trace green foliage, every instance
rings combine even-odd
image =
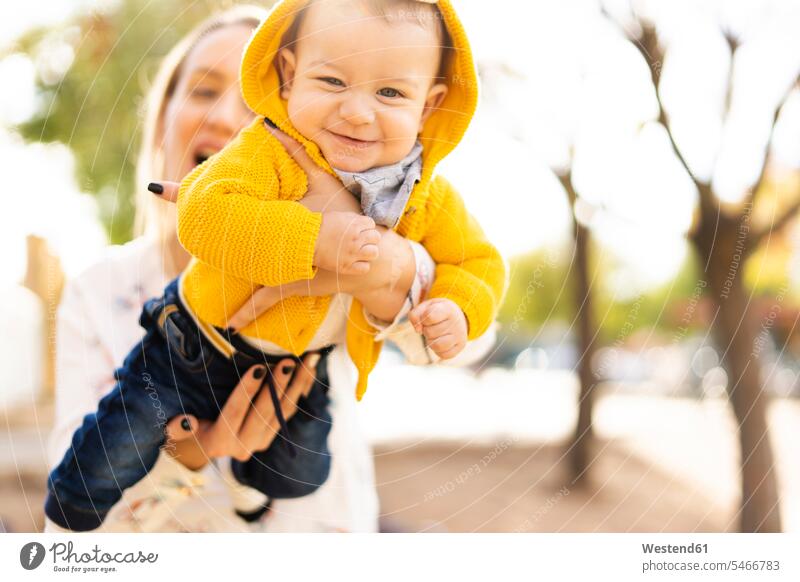
[[[592,248],[590,272],[594,306],[593,315],[600,332],[598,338],[601,344],[623,341],[637,330],[655,328],[671,334],[677,326],[683,325],[681,320],[689,302],[704,295],[706,288],[700,276],[695,256],[690,252],[679,273],[670,283],[642,294],[622,301],[608,289],[607,275],[613,268],[614,259],[601,253],[598,248]],[[554,323],[573,325],[576,313],[573,284],[570,274],[571,253],[567,249],[560,252],[541,250],[512,260],[509,289],[499,317],[505,331],[512,335],[529,335],[535,333],[543,326]],[[693,317],[689,325],[695,328],[703,324],[699,317]]]
[[[601,330],[600,336],[602,343],[607,344],[624,341],[638,330],[643,329],[660,331],[673,336],[676,328],[698,329],[704,324],[699,310],[695,304],[705,296],[707,289],[707,282],[702,278],[694,253],[687,253],[686,258],[680,270],[670,282],[624,301],[619,301],[611,294],[607,292],[597,293],[595,317]],[[600,272],[608,272],[604,269]]]
[[[568,257],[556,250],[546,249],[519,257],[511,261],[510,270],[509,287],[498,318],[504,329],[513,335],[531,333],[551,321],[569,322],[573,312],[572,289],[567,279],[568,269]]]
[[[141,126],[141,102],[160,60],[188,30],[210,14],[216,3],[139,0],[122,0],[113,12],[83,15],[60,29],[36,30],[20,40],[17,46],[36,60],[42,46],[56,39],[70,38],[76,56],[67,74],[53,86],[39,78],[38,85],[44,99],[40,114],[17,129],[27,140],[48,142],[57,141],[67,144],[75,153],[77,178],[82,189],[98,197],[102,221],[113,243],[128,241],[132,234],[135,166]]]

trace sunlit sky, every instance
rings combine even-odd
[[[693,186],[672,155],[665,131],[655,123],[656,103],[647,68],[635,48],[620,37],[619,29],[601,16],[597,3],[588,0],[520,2],[515,0],[457,1],[484,79],[481,107],[464,142],[440,168],[458,188],[492,240],[509,256],[569,240],[569,215],[564,193],[551,169],[572,166],[574,181],[586,204],[582,213],[605,248],[621,262],[621,271],[611,278],[632,293],[667,281],[682,263],[686,249],[684,239],[696,200]],[[739,200],[759,171],[774,105],[800,67],[800,6],[794,1],[718,0],[636,2],[636,6],[661,22],[670,50],[663,68],[662,96],[674,123],[675,136],[695,176],[711,180],[724,200]],[[26,145],[8,128],[36,113],[39,104],[34,85],[37,65],[19,54],[0,60],[0,79],[15,90],[0,93],[0,157],[3,161],[6,196],[15,211],[0,213],[0,242],[10,259],[0,274],[0,284],[18,281],[24,270],[24,236],[31,231],[49,238],[60,255],[68,274],[74,274],[96,257],[104,242],[93,200],[77,189],[71,151],[63,146]],[[0,24],[0,51],[32,25],[55,26],[77,11],[111,2],[39,0],[20,3]],[[795,95],[785,110],[775,134],[775,154],[779,164],[800,166],[800,96]],[[733,65],[721,31],[722,27],[740,34],[744,43]],[[721,114],[731,65],[734,83],[730,119],[724,124]],[[624,27],[627,21],[626,2],[614,0],[605,5]],[[60,49],[52,52],[50,67],[68,69],[72,56]]]

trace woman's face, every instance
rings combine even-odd
[[[195,166],[223,148],[238,132],[252,120],[253,114],[247,107],[242,99],[239,84],[239,71],[242,52],[253,30],[245,24],[232,24],[216,30],[203,37],[186,57],[173,94],[170,98],[164,113],[163,135],[165,172],[164,179],[178,181],[188,174]]]

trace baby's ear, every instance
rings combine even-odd
[[[280,50],[277,56],[277,67],[281,83],[280,94],[281,98],[288,99],[292,86],[296,69],[296,56],[290,49],[285,48]]]
[[[423,132],[423,126],[432,113],[440,107],[448,92],[448,88],[446,84],[442,83],[438,83],[433,85],[428,92],[420,122],[419,132]]]

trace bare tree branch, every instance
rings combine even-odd
[[[656,28],[651,24],[638,19],[642,32],[638,39],[621,27],[602,6],[603,13],[610,22],[617,24],[623,36],[635,46],[645,61],[649,69],[655,92],[658,108],[658,121],[665,129],[675,156],[695,185],[700,200],[701,220],[717,214],[717,220],[721,219],[718,200],[716,200],[710,185],[695,176],[677,145],[659,92],[661,72],[665,53],[659,45]],[[756,194],[763,184],[767,170],[770,150],[776,124],[783,106],[800,80],[799,76],[797,81],[791,85],[776,106],[770,128],[767,150],[758,178],[747,194],[746,202],[750,204],[754,202]],[[770,227],[759,232],[751,239],[752,244],[748,245],[748,254],[753,251],[769,232],[774,232],[784,227],[798,210],[795,204],[783,216]],[[731,102],[733,63],[730,72],[726,101],[726,118],[728,114]],[[738,41],[729,35],[725,35],[733,56],[738,47]]]
[[[555,172],[556,176],[564,189],[567,195],[570,204],[573,208],[574,212],[574,205],[577,199],[577,194],[572,183],[571,173],[572,174],[571,168],[562,173],[558,172]]]
[[[747,202],[754,203],[758,192],[763,184],[767,170],[770,156],[772,140],[777,122],[783,107],[800,80],[800,75],[795,82],[791,84],[776,106],[770,128],[765,155],[758,178],[756,180],[749,190],[746,199]]]
[[[727,121],[729,116],[733,99],[733,82],[734,60],[736,52],[740,44],[733,34],[724,32],[723,35],[728,45],[731,56],[731,61],[726,86],[725,100],[722,119],[723,119],[723,123]]]
[[[639,38],[634,37],[614,20],[605,8],[601,6],[601,11],[607,19],[618,27],[622,35],[632,43],[644,59],[650,72],[658,107],[658,121],[664,128],[668,136],[674,154],[696,187],[701,197],[706,189],[702,188],[702,182],[692,172],[686,160],[678,147],[671,129],[665,109],[660,96],[660,80],[664,57],[664,53],[659,44],[657,32],[654,26],[637,17],[637,21],[643,32]]]
[[[659,44],[656,28],[651,24],[644,22],[639,18],[637,21],[643,32],[639,38],[634,37],[620,26],[602,5],[600,10],[608,20],[617,25],[622,35],[637,48],[649,68],[654,89],[658,108],[658,121],[666,132],[674,154],[681,165],[694,184],[698,193],[701,211],[701,219],[710,216],[707,211],[719,206],[718,201],[715,200],[709,185],[700,180],[694,175],[679,148],[673,135],[659,91],[660,80],[664,57],[664,53]]]
[[[733,85],[734,63],[736,52],[740,44],[737,38],[730,32],[723,31],[723,35],[728,45],[730,53],[730,64],[726,81],[725,99],[721,118],[723,127],[728,121],[732,107],[733,101]],[[714,155],[713,167],[715,171],[719,156],[719,149]]]
[[[656,28],[648,23],[639,21],[643,31],[640,39],[633,39],[628,37],[632,44],[637,48],[644,59],[650,71],[658,107],[658,121],[666,131],[674,153],[680,163],[699,190],[701,181],[694,175],[676,142],[660,95],[660,80],[664,57],[664,53],[659,44]]]
[[[799,198],[785,210],[780,217],[771,224],[751,235],[751,241],[748,246],[750,254],[757,249],[760,244],[767,236],[776,235],[792,221],[800,210],[800,198]]]

